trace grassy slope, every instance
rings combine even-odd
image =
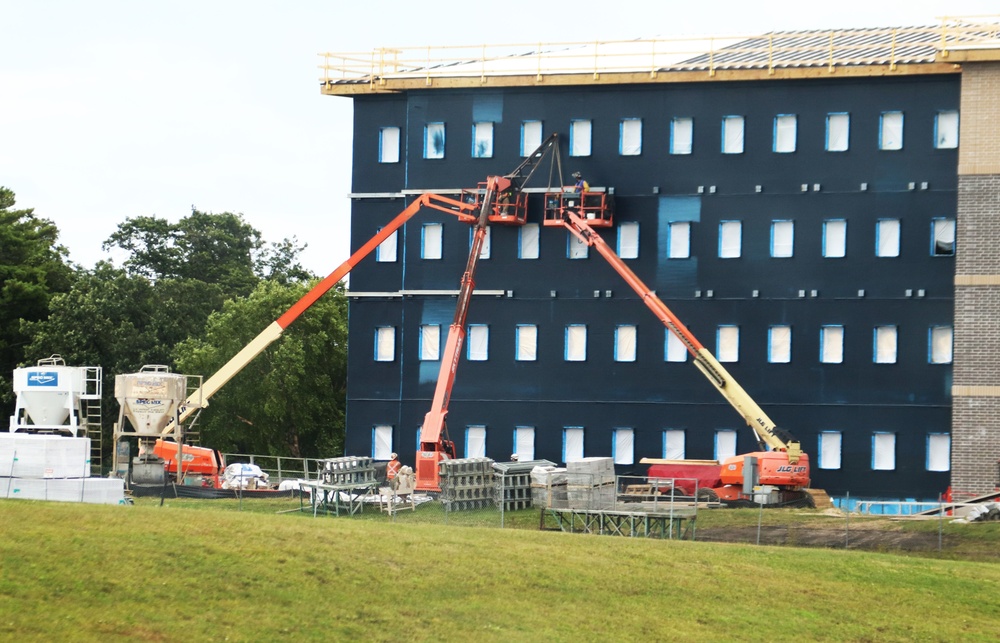
[[[182,506],[111,507],[0,500],[0,640],[44,640],[296,640],[632,640],[994,640],[1000,623],[1000,564],[934,560],[858,552],[612,538],[520,530],[460,528],[425,524],[193,509]]]

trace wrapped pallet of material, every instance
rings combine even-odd
[[[613,459],[608,457],[589,457],[567,463],[567,499],[569,508],[585,510],[611,510],[615,508],[616,493],[615,488],[615,475]]]
[[[0,433],[0,477],[31,478],[76,478],[88,476],[90,472],[91,442],[89,438],[75,438],[52,435],[37,435],[20,432],[21,433]]]
[[[532,469],[531,474],[531,487],[532,505],[536,507],[558,508],[562,509],[567,507],[566,469],[552,466],[539,466]]]
[[[70,502],[81,502],[91,504],[122,504],[124,500],[124,480],[116,478],[77,478],[55,479],[19,478],[0,479],[0,498]]]

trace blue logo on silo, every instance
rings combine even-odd
[[[27,383],[29,387],[54,387],[58,386],[58,372],[32,372],[28,374]]]

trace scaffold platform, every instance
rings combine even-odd
[[[697,511],[690,509],[684,509],[666,513],[634,512],[606,510],[542,508],[540,514],[539,529],[557,529],[569,533],[590,533],[594,534],[669,539],[695,539]]]
[[[309,506],[305,505],[304,494],[300,494],[300,511],[310,510],[314,517],[320,513],[340,515],[343,510],[348,516],[363,512],[363,499],[374,492],[377,483],[373,480],[369,483],[327,484],[317,481],[304,481],[299,483],[301,489],[309,492]]]

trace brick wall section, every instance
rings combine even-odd
[[[1000,485],[1000,468],[996,462],[1000,453],[1000,431],[996,430],[1000,414],[1000,398],[970,397],[955,397],[952,407],[952,486],[956,501],[989,492]]]
[[[1000,62],[982,62],[963,64],[962,77],[961,112],[959,162],[959,175],[1000,175],[1000,136],[997,132],[1000,115]]]
[[[956,245],[956,276],[1000,275],[1000,62],[963,64],[962,81]],[[1000,485],[1000,396],[954,395],[952,406],[952,487],[957,500],[991,491]],[[972,286],[957,284],[955,290],[953,383],[955,387],[972,386],[1000,387],[1000,285]]]

